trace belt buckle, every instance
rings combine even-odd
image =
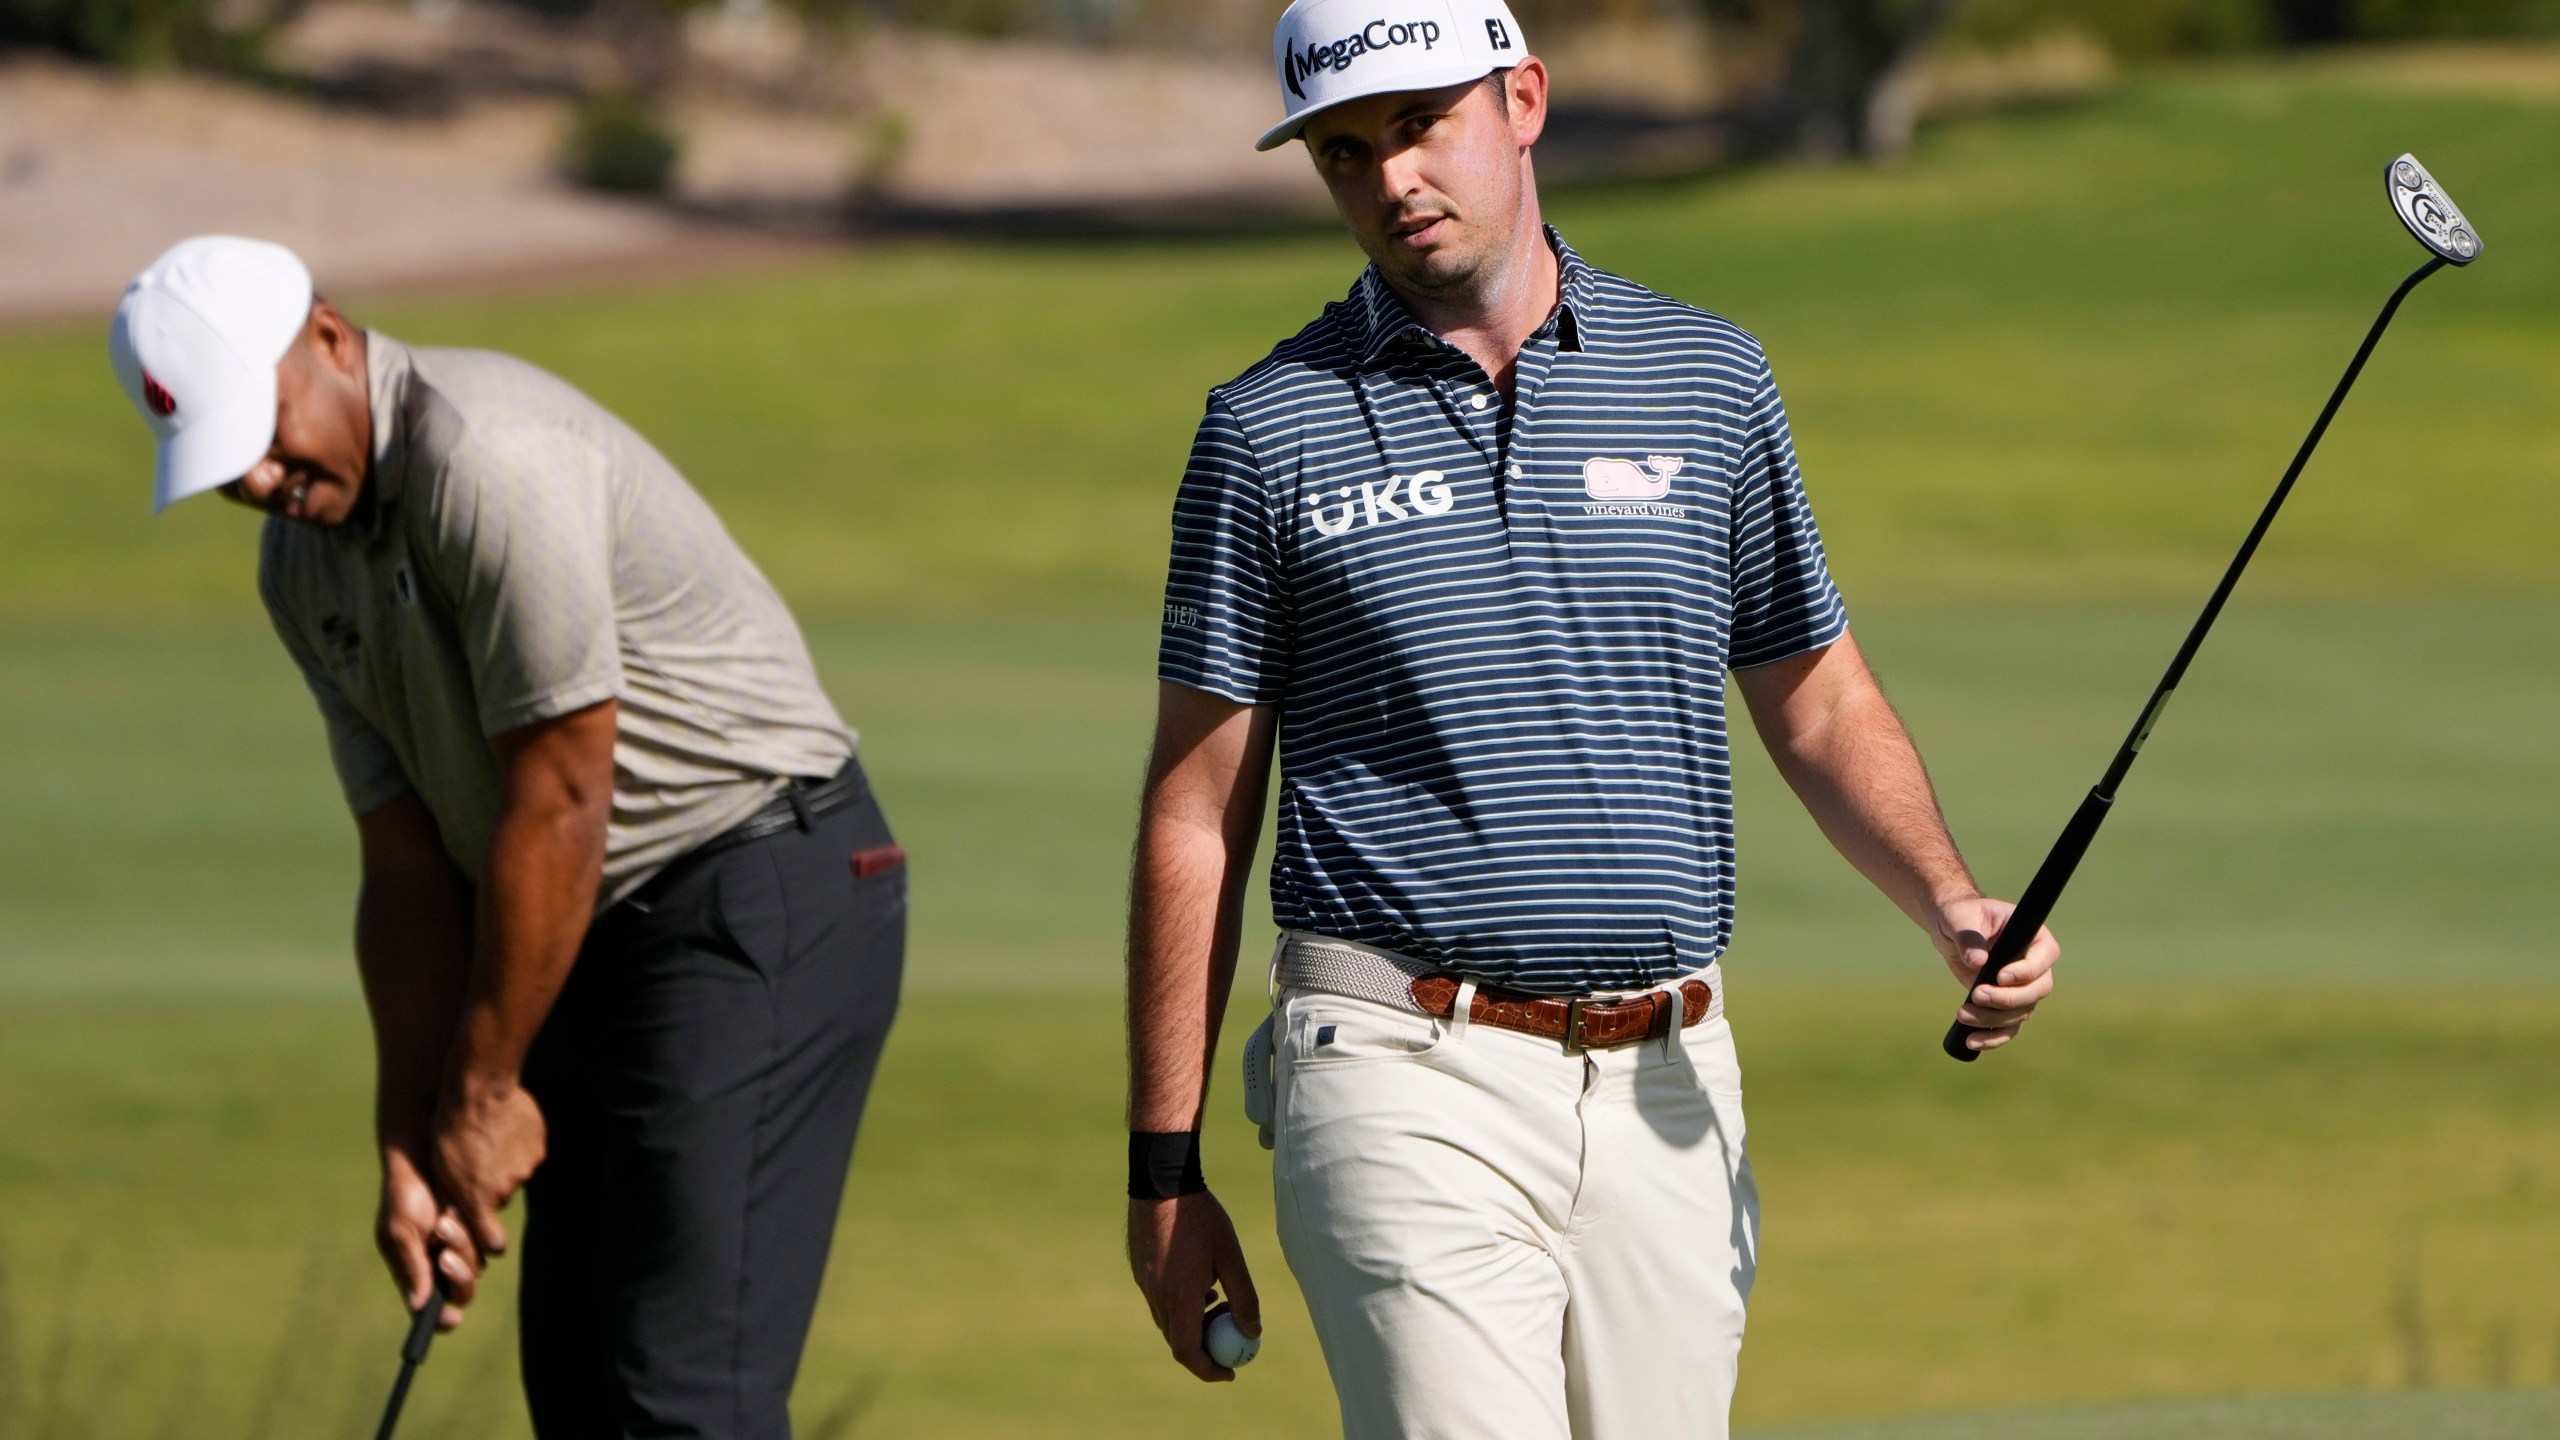
[[[1589,1002],[1589,996],[1574,996],[1567,1000],[1567,1012],[1562,1040],[1563,1052],[1568,1055],[1585,1053],[1588,1048],[1586,1032],[1586,1008]]]

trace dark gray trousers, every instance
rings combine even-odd
[[[883,867],[891,834],[869,794],[850,806],[780,835],[682,861],[597,920],[528,1060],[525,1078],[549,1125],[549,1152],[529,1183],[522,1249],[521,1360],[529,1409],[540,1440],[788,1440],[788,1402],[820,1285],[863,1104],[897,1003],[903,958],[907,879],[903,865]],[[858,876],[850,857],[867,854],[873,875]]]

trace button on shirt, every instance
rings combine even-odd
[[[263,534],[259,585],[274,624],[317,698],[346,802],[361,815],[414,791],[434,817],[449,858],[476,883],[505,790],[489,737],[612,699],[619,701],[614,787],[599,906],[624,897],[673,859],[752,814],[791,777],[830,777],[851,757],[854,741],[820,687],[800,632],[781,599],[681,475],[640,436],[568,384],[526,363],[486,352],[410,348],[371,332],[368,351],[375,446],[374,468],[353,518],[329,532],[271,516]]]
[[[1271,892],[1278,924],[1390,948],[1488,984],[1552,994],[1648,986],[1716,960],[1729,941],[1734,905],[1734,838],[1724,686],[1726,673],[1828,646],[1846,631],[1768,363],[1756,341],[1728,322],[1586,265],[1550,231],[1562,268],[1562,303],[1522,350],[1508,406],[1475,362],[1419,325],[1372,269],[1321,317],[1238,379],[1213,391],[1176,504],[1159,676],[1243,704],[1278,707],[1282,778]]]

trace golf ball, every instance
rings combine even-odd
[[[1210,1316],[1205,1326],[1204,1343],[1207,1353],[1217,1364],[1232,1369],[1241,1368],[1255,1358],[1259,1348],[1259,1340],[1244,1334],[1231,1314],[1222,1308]]]

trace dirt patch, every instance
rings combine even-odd
[[[129,80],[60,65],[19,61],[0,70],[0,315],[25,318],[104,312],[133,273],[171,243],[190,234],[228,231],[273,239],[302,253],[325,285],[359,288],[552,266],[626,263],[737,244],[747,237],[714,231],[662,208],[589,196],[558,184],[547,168],[559,121],[556,105],[537,101],[490,102],[431,124],[366,115],[180,76]]]
[[[330,0],[308,8],[275,49],[299,94],[169,74],[132,77],[35,58],[0,62],[0,320],[103,313],[135,271],[177,238],[208,231],[251,234],[295,247],[327,286],[370,290],[489,277],[702,265],[859,236],[867,210],[889,229],[936,217],[1188,202],[1217,206],[1322,206],[1302,157],[1249,148],[1276,108],[1259,66],[1239,61],[975,42],[877,29],[850,49],[802,35],[783,12],[709,11],[685,37],[695,64],[670,113],[686,150],[670,197],[628,201],[581,191],[560,179],[554,158],[577,96],[614,77],[616,55],[593,34],[492,5],[466,4],[444,11]]]
[[[810,32],[770,0],[733,0],[697,11],[669,40],[683,56],[666,115],[684,144],[671,195],[655,200],[610,199],[566,184],[554,158],[579,98],[633,74],[630,37],[482,1],[321,0],[302,9],[272,51],[291,88],[260,88],[167,74],[134,78],[39,59],[0,62],[0,320],[104,313],[139,266],[185,235],[228,231],[278,240],[305,255],[325,287],[367,291],[509,278],[618,275],[751,261],[887,232],[1034,233],[1224,228],[1325,218],[1330,209],[1300,151],[1250,149],[1280,108],[1263,59],[1232,50],[1179,54],[975,40],[874,26],[854,37]],[[1550,45],[1559,103],[1539,156],[1545,178],[1693,173],[1728,157],[1731,137],[1712,114],[1749,66],[1713,51],[1704,25],[1667,21],[1559,32]],[[2009,55],[1950,54],[1931,93],[1937,110],[1978,109],[2102,85],[2104,55],[2057,41]],[[2526,85],[2552,68],[2450,50],[2393,61],[2392,74]]]

